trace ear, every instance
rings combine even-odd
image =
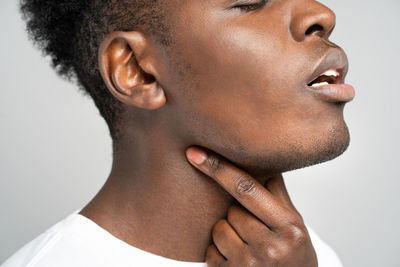
[[[128,105],[151,110],[161,108],[166,102],[166,98],[163,90],[155,77],[158,77],[154,64],[154,56],[151,52],[151,46],[145,36],[141,33],[136,31],[126,32],[119,31],[109,34],[102,42],[99,49],[99,68],[104,81],[112,94],[120,101]]]

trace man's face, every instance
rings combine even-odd
[[[347,71],[347,60],[341,50],[327,40],[335,22],[334,13],[324,6],[314,0],[271,0],[258,8],[246,11],[233,6],[259,3],[263,0],[189,0],[185,1],[175,0],[170,2],[173,15],[172,27],[175,42],[167,57],[163,59],[163,74],[160,82],[166,92],[167,104],[163,111],[165,116],[164,121],[170,128],[170,134],[189,144],[203,146],[217,152],[238,165],[254,173],[271,172],[281,172],[328,160],[340,155],[347,147],[349,142],[349,134],[343,118],[343,109],[346,96],[320,94],[306,85],[330,68],[337,69],[343,76]]]

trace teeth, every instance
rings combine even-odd
[[[330,83],[326,82],[322,82],[320,83],[315,83],[310,86],[312,87],[316,87],[324,85],[328,85]]]
[[[320,75],[323,76],[321,75],[329,76],[333,76],[337,77],[339,76],[339,72],[337,70],[331,69],[329,70],[328,70],[325,72]]]
[[[340,73],[335,69],[329,69],[323,73],[308,85],[309,86],[316,87],[330,84],[334,84],[336,80],[340,75]]]

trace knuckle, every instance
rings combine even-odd
[[[208,155],[207,160],[207,162],[209,166],[209,170],[211,175],[214,175],[220,172],[224,167],[220,159],[215,155],[211,154],[212,155]]]
[[[252,258],[248,260],[244,266],[249,267],[258,267],[260,266],[257,260],[253,258]]]
[[[306,243],[308,239],[308,235],[307,230],[305,226],[300,224],[292,224],[288,226],[287,232],[289,236],[289,238],[295,246],[300,246]]]
[[[279,265],[279,266],[283,263],[288,261],[291,256],[293,256],[291,253],[290,247],[284,242],[278,242],[273,246],[269,247],[266,251],[266,253],[268,260],[272,265],[272,266]]]
[[[244,253],[243,256],[243,260],[244,264],[242,266],[250,267],[254,267],[259,266],[258,263],[257,259],[250,253]]]
[[[235,192],[240,198],[244,198],[255,195],[257,191],[256,185],[253,180],[249,176],[245,175],[241,175],[236,179],[235,188]]]
[[[307,231],[301,228],[295,228],[294,232],[292,229],[292,238],[295,242],[296,245],[301,245],[305,244],[308,239]]]
[[[276,266],[281,261],[281,257],[282,257],[280,252],[279,251],[279,250],[274,247],[269,247],[265,252],[268,259],[268,261],[271,265],[272,266]]]

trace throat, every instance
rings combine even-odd
[[[233,202],[233,198],[210,178],[195,170],[188,164],[179,175],[171,172],[171,168],[164,170],[162,176],[155,167],[145,178],[140,175],[136,177],[123,177],[112,172],[105,185],[90,203],[81,211],[82,215],[88,217],[117,238],[135,247],[157,255],[176,260],[194,262],[204,262],[207,247],[212,243],[211,230],[217,221],[226,217],[227,210]]]

